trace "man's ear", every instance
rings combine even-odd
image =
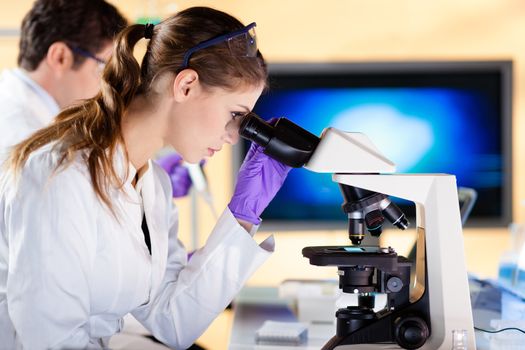
[[[74,63],[74,55],[71,49],[63,42],[53,42],[48,49],[45,59],[45,61],[52,71],[60,75],[69,70],[73,67]]]
[[[195,70],[191,69],[185,69],[178,73],[174,80],[173,85],[173,96],[177,102],[182,102],[194,93],[195,93],[198,87],[199,83],[199,78],[198,74]]]

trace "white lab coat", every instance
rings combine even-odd
[[[55,100],[41,87],[37,83],[30,79],[24,71],[20,69],[8,69],[3,71],[0,77],[0,165],[4,161],[11,146],[15,145],[26,138],[35,131],[50,124],[52,120],[59,112],[59,107]]]
[[[0,185],[0,311],[0,346],[7,349],[96,348],[107,346],[110,336],[122,329],[122,317],[130,312],[156,337],[175,349],[184,349],[192,344],[218,314],[222,312],[248,278],[271,254],[274,244],[272,235],[259,245],[237,222],[228,209],[224,211],[203,248],[198,250],[188,262],[186,252],[177,236],[178,213],[172,203],[170,179],[159,166],[149,161],[149,170],[142,176],[142,200],[151,238],[152,256],[148,251],[141,228],[141,199],[131,183],[136,171],[131,167],[122,192],[111,188],[111,198],[119,220],[114,217],[94,194],[86,166],[78,157],[71,166],[49,177],[57,161],[57,153],[48,145],[31,155],[16,187],[6,173]],[[115,163],[119,174],[124,177],[123,156],[119,152]]]

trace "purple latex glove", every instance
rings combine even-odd
[[[181,156],[177,153],[173,153],[155,160],[168,174],[171,180],[172,188],[172,194],[174,198],[183,197],[187,195],[192,184],[188,169],[183,165],[183,160]]]
[[[258,225],[261,221],[259,217],[281,187],[285,180],[287,175],[291,168],[263,153],[264,149],[253,142],[248,152],[239,171],[233,196],[228,206],[235,217],[249,222]]]

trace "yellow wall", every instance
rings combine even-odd
[[[244,22],[257,21],[257,30],[260,49],[270,62],[298,61],[325,62],[339,61],[424,60],[457,60],[514,59],[513,159],[514,163],[514,217],[516,222],[525,222],[525,214],[519,204],[525,197],[525,181],[520,181],[524,176],[525,159],[522,151],[525,146],[522,134],[525,109],[525,92],[522,84],[525,71],[525,4],[519,0],[454,0],[432,1],[404,0],[376,0],[372,1],[354,0],[264,0],[165,1],[112,0],[131,20],[145,14],[165,16],[174,10],[196,5],[208,5],[230,12]],[[323,232],[277,233],[277,253],[252,277],[251,284],[275,284],[285,278],[298,277],[335,277],[333,270],[310,267],[299,253],[304,245],[346,243],[345,231]],[[468,270],[487,276],[496,276],[498,257],[509,244],[506,229],[466,229],[465,236]],[[231,155],[229,147],[208,162],[206,167],[218,209],[224,208],[231,194]],[[0,5],[0,28],[17,28],[24,13],[30,8],[32,0],[2,1]],[[0,67],[15,66],[17,37],[0,38]],[[391,245],[403,253],[411,243],[413,232],[387,231],[384,236],[384,244]],[[201,203],[199,208],[202,245],[213,224],[213,218],[208,209]],[[189,198],[177,202],[181,206],[183,239],[189,243]]]

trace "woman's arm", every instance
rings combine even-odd
[[[252,274],[270,255],[273,250],[273,237],[259,245],[245,229],[240,226],[228,208],[224,211],[204,246],[193,254],[187,263],[186,252],[177,237],[178,219],[176,208],[173,207],[170,218],[168,262],[163,281],[158,291],[147,304],[135,310],[132,314],[157,338],[170,346],[183,349],[192,344],[206,329],[209,325],[227,306]],[[173,206],[170,195],[168,201]],[[165,191],[170,194],[170,188]]]

